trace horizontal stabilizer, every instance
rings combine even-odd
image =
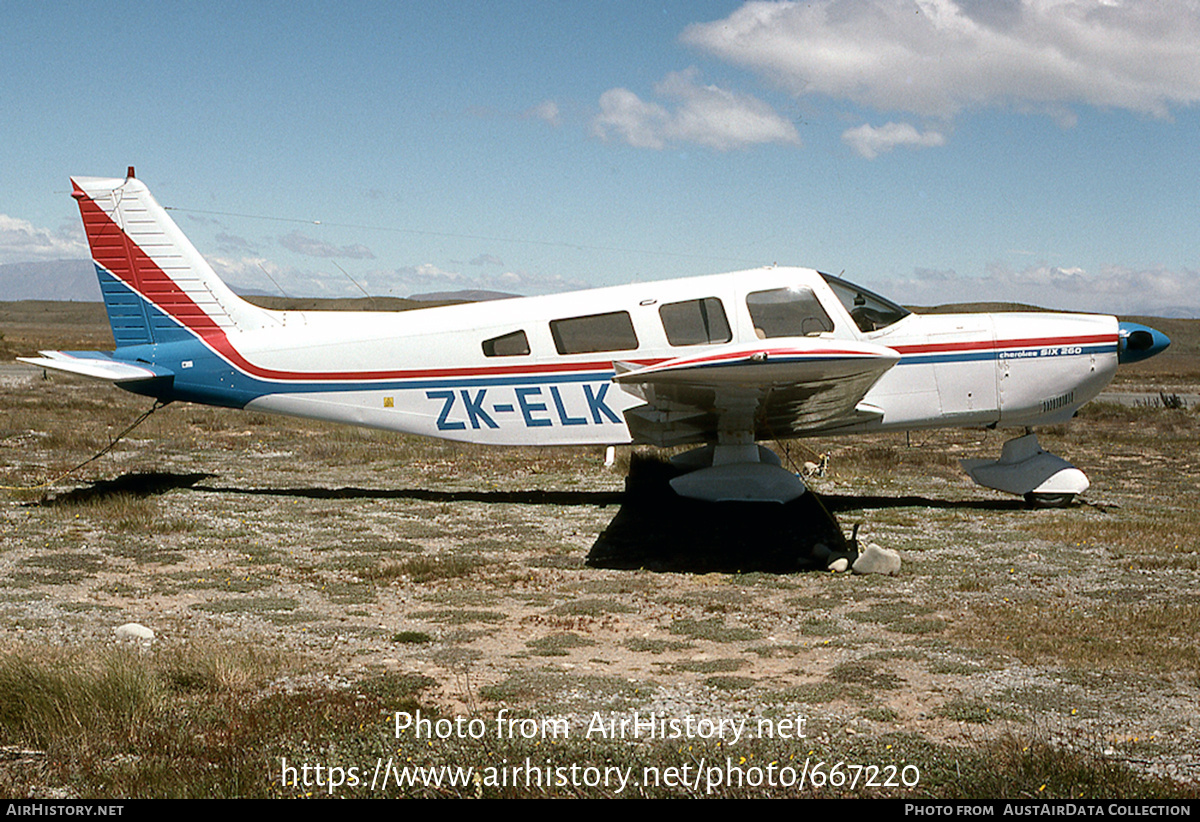
[[[144,363],[133,363],[114,359],[109,355],[102,352],[82,351],[65,352],[61,351],[41,351],[42,357],[18,357],[19,361],[35,366],[118,383],[128,383],[174,377],[174,373],[168,369]]]

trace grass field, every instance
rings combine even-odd
[[[7,797],[256,796],[841,796],[1061,798],[1200,797],[1200,605],[1200,417],[1194,409],[1087,407],[1072,424],[1039,431],[1045,446],[1083,467],[1094,483],[1084,505],[1037,511],[969,483],[957,459],[997,454],[1005,433],[971,430],[786,443],[785,458],[799,462],[829,452],[830,476],[813,484],[845,529],[902,553],[902,575],[656,573],[590,568],[584,558],[619,506],[628,451],[610,471],[599,449],[484,449],[273,417],[175,404],[159,411],[106,456],[50,489],[5,491],[0,500],[0,795]],[[109,385],[33,372],[0,378],[0,485],[34,486],[92,455],[150,404]],[[107,331],[99,305],[0,304],[5,357],[45,348],[102,348]],[[1200,382],[1196,321],[1152,321],[1176,340],[1171,351],[1120,378],[1127,384],[1194,394]],[[722,731],[707,738],[610,738],[633,714]],[[475,768],[460,784],[395,785],[402,768]],[[150,646],[120,644],[113,628],[134,620],[158,634]],[[667,784],[667,773],[701,775],[699,782]],[[431,718],[430,739],[405,722]],[[394,776],[388,786],[369,784],[379,768]]]

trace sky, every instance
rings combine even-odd
[[[732,271],[767,264],[810,266],[867,285],[906,305],[1004,299],[1070,310],[1200,316],[1200,110],[1200,4],[1175,0],[814,0],[810,2],[583,2],[103,3],[0,0],[0,79],[0,263],[88,257],[68,176],[122,177],[130,164],[222,277],[239,288],[298,296],[394,295],[471,288],[531,294]]]

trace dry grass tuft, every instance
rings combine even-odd
[[[1043,664],[1048,660],[1056,660],[1065,665],[1093,669],[1120,669],[1144,672],[1195,672],[1200,669],[1200,650],[1195,641],[1196,626],[1200,624],[1200,604],[1194,602],[1142,603],[1082,603],[1056,601],[1045,602],[1021,602],[982,605],[953,625],[950,632],[956,640],[1013,654],[1027,664]]]

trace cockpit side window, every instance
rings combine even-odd
[[[574,354],[637,349],[638,342],[629,313],[625,311],[554,320],[549,324],[557,351],[561,354]]]
[[[530,354],[530,348],[526,334],[523,330],[513,332],[483,341],[482,348],[485,356],[490,357],[521,356]]]
[[[717,297],[699,299],[665,304],[660,307],[659,313],[669,344],[674,346],[727,343],[733,338],[722,303]]]
[[[839,278],[821,274],[862,332],[869,332],[882,329],[902,319],[912,312],[872,292]]]
[[[810,288],[799,287],[775,289],[750,293],[746,300],[756,334],[761,339],[784,337],[808,336],[834,331],[834,324]]]

